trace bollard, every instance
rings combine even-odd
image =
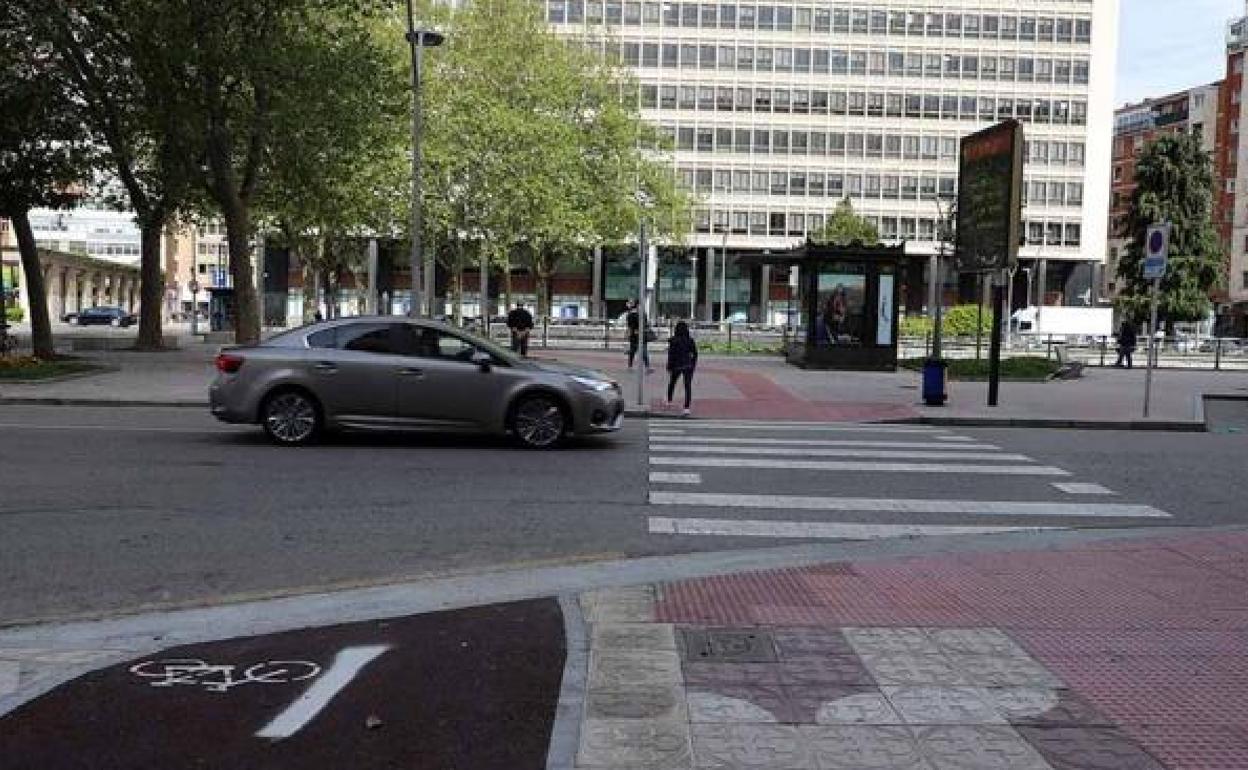
[[[604,346],[604,350],[609,350],[610,346],[610,319],[604,317],[603,326],[604,324],[604,335],[603,340]]]
[[[542,327],[542,349],[548,349],[548,326],[549,320],[543,316]]]
[[[1100,359],[1100,365],[1102,368],[1106,365],[1105,363],[1107,350],[1107,346],[1108,336],[1102,336],[1101,344]]]
[[[1215,337],[1215,363],[1214,367],[1215,371],[1220,371],[1221,367],[1222,345],[1222,337]]]

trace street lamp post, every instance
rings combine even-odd
[[[720,319],[721,325],[727,324],[726,305],[726,286],[727,254],[726,247],[728,232],[725,231],[721,244],[720,256],[721,260],[720,283]]]
[[[696,312],[697,274],[697,268],[698,258],[695,253],[690,256],[691,267],[690,276],[690,309],[689,316],[690,322],[694,320]]]
[[[406,0],[408,30],[405,36],[411,49],[412,67],[412,133],[411,248],[410,259],[411,281],[411,298],[409,315],[416,317],[424,313],[432,314],[432,298],[434,278],[434,268],[432,260],[425,261],[422,246],[423,213],[422,208],[422,164],[421,143],[423,126],[422,122],[421,79],[424,47],[436,47],[444,41],[444,36],[436,31],[416,28],[412,0]],[[426,311],[426,293],[429,297]]]
[[[192,337],[198,336],[198,301],[197,297],[200,287],[194,275],[194,266],[192,266],[192,275],[188,287],[191,294],[191,333]]]

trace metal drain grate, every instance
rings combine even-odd
[[[691,661],[718,662],[775,662],[777,659],[774,642],[770,633],[756,629],[743,630],[735,629],[682,629],[681,633],[685,658]]]

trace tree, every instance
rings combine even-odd
[[[1210,307],[1210,293],[1221,282],[1224,256],[1212,219],[1214,180],[1210,157],[1202,150],[1198,136],[1181,134],[1158,139],[1145,147],[1137,161],[1135,174],[1137,185],[1128,214],[1128,228],[1132,239],[1117,268],[1123,287],[1117,302],[1123,313],[1139,322],[1149,315],[1151,283],[1143,278],[1142,269],[1146,231],[1150,224],[1167,221],[1173,224],[1169,253],[1169,269],[1161,284],[1159,309],[1168,326],[1175,322],[1200,320],[1206,316]]]
[[[44,275],[28,214],[33,207],[61,208],[76,202],[81,181],[90,176],[94,155],[76,105],[68,98],[66,84],[48,45],[35,39],[29,5],[15,1],[0,6],[0,115],[6,116],[0,122],[0,215],[11,220],[18,244],[31,316],[33,354],[42,359],[55,357]]]
[[[810,236],[810,240],[815,243],[826,244],[847,245],[853,243],[861,243],[865,245],[874,245],[879,243],[879,234],[876,226],[855,212],[849,198],[845,198],[837,207],[824,226],[819,232]]]
[[[109,165],[136,216],[141,233],[140,318],[137,348],[158,350],[163,344],[161,309],[165,292],[160,240],[168,224],[185,204],[193,179],[193,166],[200,144],[186,101],[184,47],[190,32],[175,9],[155,0],[84,0],[75,3],[22,0],[31,6],[41,36],[53,45],[71,88],[72,95],[97,141],[106,149]]]
[[[594,244],[630,237],[645,212],[639,191],[662,216],[649,215],[660,236],[678,219],[669,213],[688,208],[687,197],[677,187],[669,162],[645,149],[657,144],[657,133],[640,119],[634,99],[622,99],[621,93],[635,93],[620,69],[584,44],[552,33],[538,5],[510,0],[478,0],[449,12],[430,8],[430,18],[443,20],[448,28],[447,44],[432,60],[426,83],[426,217],[430,238],[455,271],[463,267],[471,246],[496,249],[508,274],[511,253],[533,273],[538,288],[538,314],[550,313],[550,279],[562,264],[586,257]]]

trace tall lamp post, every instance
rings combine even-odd
[[[412,62],[412,140],[411,245],[410,262],[412,295],[410,304],[409,315],[415,317],[426,313],[432,314],[432,296],[434,288],[434,267],[432,259],[425,261],[422,248],[423,213],[422,208],[422,155],[421,151],[422,123],[421,82],[423,54],[423,47],[435,47],[442,44],[445,36],[435,31],[416,28],[412,0],[407,0],[406,5],[408,27],[406,37],[410,47]],[[426,293],[430,299],[426,304]]]
[[[694,320],[696,312],[697,278],[697,268],[698,258],[695,251],[690,257],[691,268],[690,269],[690,309],[689,316],[690,322]]]

